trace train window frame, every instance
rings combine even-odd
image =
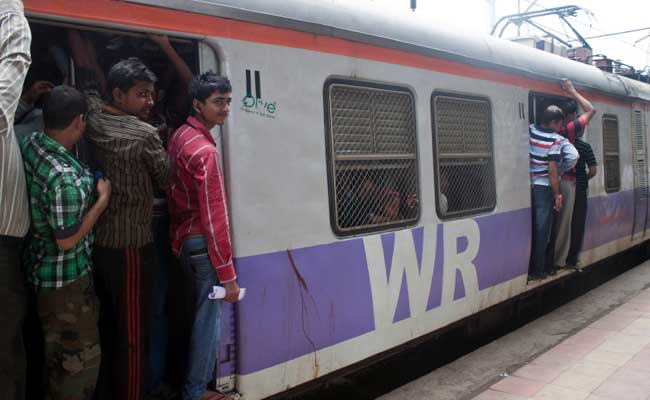
[[[620,157],[620,127],[617,115],[611,114],[604,114],[602,118],[602,131],[603,153],[603,167],[604,187],[606,193],[615,193],[621,191],[621,180]],[[616,142],[617,152],[608,152],[606,148],[606,138],[605,121],[607,120],[611,120],[616,122]],[[608,169],[607,165],[608,161],[608,157],[616,157],[616,168],[618,172],[617,179],[617,186],[608,186]]]
[[[326,80],[323,87],[325,135],[326,146],[326,154],[330,224],[333,231],[338,237],[349,237],[371,233],[388,231],[405,227],[414,226],[419,222],[421,215],[421,201],[415,201],[415,214],[411,217],[388,222],[349,226],[341,226],[340,219],[337,171],[337,161],[346,161],[342,154],[336,154],[335,144],[333,103],[331,98],[332,88],[343,87],[368,91],[389,92],[405,94],[409,97],[411,119],[413,152],[409,156],[404,155],[403,160],[412,162],[413,175],[410,176],[416,198],[420,199],[420,184],[419,155],[416,100],[413,91],[409,87],[397,84],[372,82],[347,78],[334,77]],[[387,154],[383,159],[381,153],[375,152],[357,156],[360,163],[366,161],[399,160]],[[355,163],[354,158],[348,162]],[[377,132],[373,131],[373,139]],[[370,166],[366,170],[374,170]],[[362,165],[357,169],[363,169]]]
[[[454,92],[442,90],[436,90],[431,94],[430,101],[431,127],[433,158],[433,167],[435,179],[434,186],[436,197],[435,205],[436,213],[441,220],[452,220],[477,215],[486,214],[494,211],[498,202],[498,197],[495,160],[494,127],[492,108],[492,103],[489,97],[479,95]],[[489,137],[487,141],[490,147],[490,151],[489,160],[487,164],[491,170],[491,191],[492,201],[483,206],[451,212],[442,213],[440,198],[442,200],[440,184],[441,180],[440,166],[441,155],[439,147],[439,140],[436,109],[436,97],[449,97],[463,101],[484,102],[487,106],[489,125],[487,130]],[[479,153],[474,153],[476,157],[467,157],[468,160],[484,159]]]

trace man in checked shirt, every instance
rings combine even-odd
[[[226,290],[226,302],[237,302],[239,292],[232,257],[228,215],[223,176],[215,141],[210,132],[213,127],[223,125],[229,114],[232,88],[229,80],[212,72],[208,72],[193,79],[190,85],[190,93],[192,101],[191,114],[184,125],[177,130],[169,141],[168,152],[172,168],[171,188],[168,193],[171,218],[172,251],[179,257],[184,280],[184,287],[193,304],[193,314],[191,318],[191,334],[186,371],[183,379],[182,400],[215,399],[223,397],[205,390],[213,375],[218,348],[220,317],[220,301],[207,300],[213,285],[222,285]]]

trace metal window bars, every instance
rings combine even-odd
[[[616,116],[605,115],[602,122],[603,142],[604,163],[605,183],[605,189],[607,193],[615,192],[620,190],[620,177],[619,154],[619,136],[618,121]]]
[[[491,122],[491,111],[489,102],[484,99],[442,93],[438,94],[432,96],[432,116],[434,153],[436,156],[434,161],[437,174],[437,208],[439,216],[444,219],[476,214],[494,209],[496,202],[496,189],[494,167]]]
[[[331,149],[333,167],[335,230],[342,235],[385,229],[397,225],[416,221],[419,216],[417,155],[414,104],[412,94],[405,90],[380,88],[344,83],[333,83],[328,87]]]

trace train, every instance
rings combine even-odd
[[[23,0],[36,45],[44,47],[64,29],[74,28],[95,34],[108,61],[124,41],[134,40],[137,52],[149,52],[141,39],[149,32],[167,34],[195,73],[214,70],[228,77],[233,85],[233,103],[227,124],[213,131],[222,153],[229,204],[234,256],[240,286],[248,289],[244,300],[224,310],[216,383],[221,390],[239,393],[244,400],[256,400],[273,396],[343,370],[520,295],[557,278],[530,284],[527,279],[531,245],[531,211],[528,128],[544,106],[565,99],[558,82],[568,77],[598,110],[585,135],[598,160],[598,174],[590,183],[586,234],[581,260],[587,266],[647,241],[649,220],[647,138],[650,115],[650,85],[551,54],[494,37],[474,35],[405,16],[391,15],[367,6],[302,0]]]

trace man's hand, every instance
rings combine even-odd
[[[97,188],[98,195],[98,203],[101,204],[103,210],[107,207],[108,203],[112,190],[111,184],[109,180],[105,178],[98,179],[96,190]]]
[[[167,35],[155,34],[147,34],[148,38],[152,41],[157,44],[162,48],[171,46],[169,39]]]
[[[567,79],[563,79],[561,82],[561,88],[565,91],[570,94],[574,94],[576,91],[571,81]]]
[[[43,95],[50,92],[54,87],[54,83],[47,81],[37,81],[32,84],[30,88],[23,93],[21,97],[23,101],[30,105],[32,105]]]
[[[236,281],[232,281],[224,284],[223,285],[226,291],[226,296],[224,300],[231,303],[234,303],[238,301],[240,289]]]
[[[563,201],[562,195],[561,194],[557,194],[556,196],[555,194],[555,204],[554,209],[558,211],[561,210]]]

